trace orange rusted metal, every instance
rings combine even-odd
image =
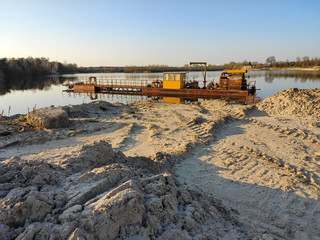
[[[169,79],[169,75],[164,74],[164,81],[157,80],[151,83],[143,80],[132,80],[124,82],[128,80],[115,79],[103,81],[98,83],[96,77],[90,77],[88,82],[84,83],[70,83],[64,84],[64,86],[68,87],[68,92],[96,93],[115,94],[136,95],[142,95],[152,97],[158,96],[159,97],[174,97],[190,99],[203,99],[226,98],[245,102],[255,94],[255,86],[253,87],[248,86],[244,74],[246,72],[239,70],[232,70],[234,71],[223,72],[220,78],[219,84],[209,83],[207,88],[199,88],[197,81],[188,83],[184,76],[182,85],[180,80],[179,81],[175,79]],[[180,85],[178,86],[171,87],[171,82],[174,80]],[[189,64],[199,64],[202,62],[193,62]],[[166,87],[166,81],[170,83],[169,87]]]

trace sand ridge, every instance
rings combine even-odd
[[[258,104],[247,106],[224,100],[212,100],[184,105],[152,102],[139,102],[128,106],[97,101],[92,103],[65,107],[70,116],[70,124],[68,128],[48,130],[27,130],[1,137],[0,154],[1,168],[6,178],[1,178],[1,202],[0,229],[8,238],[32,236],[41,239],[57,238],[64,239],[107,239],[123,238],[144,239],[189,239],[316,239],[320,237],[320,208],[319,199],[320,187],[319,162],[320,158],[319,89],[307,90],[290,89],[270,97]],[[21,220],[15,218],[15,213],[8,213],[8,207],[30,206],[30,199],[36,199],[41,209],[49,209],[36,215],[26,211]],[[128,222],[121,219],[124,213],[131,213]],[[37,174],[32,169],[39,165],[43,169]],[[111,206],[113,214],[105,213],[106,206]],[[101,227],[110,229],[109,233],[102,233]]]

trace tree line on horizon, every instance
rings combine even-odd
[[[253,70],[265,70],[277,68],[303,68],[320,67],[320,58],[311,58],[307,56],[303,57],[304,58],[297,57],[295,61],[288,61],[290,60],[282,61],[277,61],[275,56],[271,56],[266,59],[265,63],[260,63],[256,61],[249,61],[237,62],[233,61],[222,65],[207,65],[207,71],[220,71],[228,69],[240,69],[244,67]],[[78,72],[86,73],[90,73],[99,72],[103,73],[114,72],[135,73],[152,72],[159,72],[182,71],[201,71],[201,67],[198,65],[190,65],[186,64],[181,67],[174,67],[166,65],[159,65],[137,66],[113,67],[80,67]]]
[[[187,64],[180,67],[176,67],[165,65],[132,66],[116,67],[105,66],[95,67],[78,67],[77,64],[66,63],[62,63],[55,61],[51,61],[47,58],[35,58],[29,57],[27,58],[4,58],[0,59],[0,78],[4,76],[11,78],[15,78],[27,76],[35,76],[59,74],[80,73],[104,73],[117,72],[132,73],[155,72],[184,71],[201,71],[201,67],[198,65],[193,65],[191,66]],[[266,59],[265,63],[261,63],[254,61],[232,62],[221,65],[207,65],[207,71],[219,71],[227,69],[240,69],[244,67],[254,70],[262,70],[288,68],[303,68],[320,67],[320,58],[311,58],[307,56],[303,57],[304,58],[297,57],[295,61],[277,61],[275,56],[271,56]]]
[[[47,58],[42,57],[40,58],[35,58],[30,57],[26,58],[4,58],[0,59],[0,77],[2,75],[9,78],[15,78],[29,76],[35,76],[48,75],[61,74],[76,73],[78,72],[78,68],[76,64],[61,63],[56,61],[51,61]]]
[[[294,67],[301,68],[307,68],[316,67],[320,66],[320,58],[317,57],[313,58],[306,56],[302,58],[301,57],[297,57],[295,61],[288,61],[290,60],[282,61],[276,61],[276,60],[275,56],[271,56],[267,58],[265,63],[265,67],[270,68],[296,68]]]

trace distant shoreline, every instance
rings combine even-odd
[[[157,65],[125,66],[113,66],[83,67],[79,67],[75,64],[62,63],[55,61],[50,61],[46,58],[35,58],[29,57],[27,58],[4,58],[0,59],[0,78],[8,77],[13,78],[19,78],[29,76],[37,76],[56,75],[80,73],[152,73],[175,72],[181,72],[202,71],[202,66],[186,64],[182,66]],[[316,71],[320,71],[320,58],[313,58],[311,59],[307,57],[303,58],[303,60],[287,62],[276,61],[274,56],[267,58],[266,63],[252,62],[251,61],[235,62],[234,61],[220,65],[216,65],[206,64],[206,71],[219,71],[241,69],[245,69],[254,71],[263,70],[269,71],[276,70]]]
[[[180,72],[178,71],[185,72],[201,72],[201,70],[196,69],[198,70],[193,69],[191,70],[185,69],[181,69],[183,70],[173,70],[153,71],[139,71],[125,72],[121,71],[99,72],[101,71],[93,72],[89,72],[91,71],[86,72],[82,72],[74,73],[75,74],[84,74],[93,73],[91,74],[98,73],[154,73],[173,72]],[[247,71],[314,71],[312,72],[320,71],[320,67],[315,68],[315,67],[311,68],[269,68],[251,69],[247,68]],[[217,69],[213,70],[211,69],[207,69],[207,72],[213,72],[231,70],[226,68],[227,69]],[[63,74],[58,74],[61,75],[65,75]],[[243,68],[242,68],[240,69],[245,69]]]
[[[261,69],[250,69],[253,71],[261,71],[265,70],[274,71],[320,71],[320,65],[319,67],[305,68],[293,67],[295,68],[277,68]]]

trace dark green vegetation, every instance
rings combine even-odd
[[[59,74],[76,73],[78,72],[78,68],[76,64],[63,64],[59,62],[54,61],[50,61],[46,58],[35,58],[30,57],[26,58],[10,59],[4,58],[0,59],[0,95],[4,95],[11,90],[40,89],[43,89],[49,87],[53,84],[61,84],[65,80],[57,76]]]
[[[266,63],[264,65],[262,64],[255,64],[255,67],[260,68],[307,68],[316,67],[320,66],[320,58],[311,58],[307,56],[303,57],[302,59],[299,57],[296,58],[296,61],[288,61],[290,60],[282,61],[276,61],[276,60],[275,56],[271,56],[266,59]]]
[[[26,58],[20,58],[16,59],[14,58],[7,59],[9,58],[4,58],[0,59],[0,79],[2,75],[9,78],[15,78],[29,76],[38,76],[42,75],[61,74],[74,73],[78,72],[78,68],[76,64],[63,64],[59,62],[53,61],[50,62],[48,58],[35,58],[30,57]]]

